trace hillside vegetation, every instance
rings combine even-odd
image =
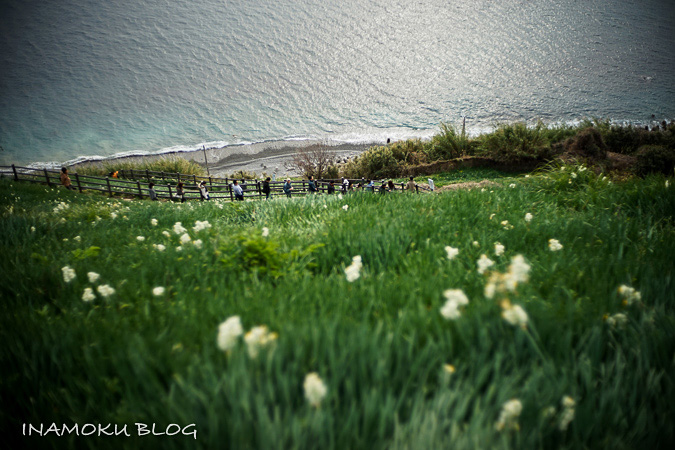
[[[170,203],[122,200],[0,180],[0,295],[2,299],[0,365],[1,433],[23,439],[21,447],[137,448],[322,448],[326,449],[489,448],[666,448],[675,440],[674,313],[675,196],[670,181],[659,174],[617,182],[581,166],[562,165],[527,177],[499,178],[485,188],[429,194],[355,194],[227,203],[211,202]],[[116,424],[127,427],[130,436],[22,436],[22,424]],[[159,432],[174,424],[197,435],[138,436],[136,423],[156,425]]]

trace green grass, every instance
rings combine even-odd
[[[320,196],[231,203],[201,202],[182,204],[120,200],[0,180],[0,293],[2,297],[0,368],[1,431],[4,436],[20,436],[23,446],[106,448],[607,448],[668,448],[675,439],[673,272],[675,195],[663,176],[613,183],[586,170],[565,166],[532,177],[507,180],[493,189],[427,194]],[[275,345],[252,360],[242,338],[229,354],[216,346],[219,323],[236,314],[246,330],[263,324],[279,335]],[[516,291],[487,299],[483,292],[489,276],[477,273],[476,262],[483,253],[495,262],[494,270],[505,273],[513,256],[523,255],[531,267],[528,282],[519,284]],[[21,437],[22,423],[51,424],[127,424],[131,437]],[[137,436],[135,423],[194,425],[198,436]],[[445,289],[462,289],[470,300],[457,320],[447,320],[440,313]],[[503,403],[517,397],[523,404],[518,430],[495,430]],[[319,408],[312,408],[303,396],[303,380],[316,371],[329,389]],[[525,309],[530,319],[527,329],[512,326],[501,317],[500,301],[506,298]],[[565,432],[558,429],[564,395],[576,400],[574,419]],[[81,299],[86,287],[111,285],[116,293],[87,303]],[[642,300],[628,307],[616,290],[623,284],[640,290]],[[356,254],[362,257],[361,277],[350,284],[343,273]],[[180,242],[172,227],[180,221],[192,239],[202,239],[202,248]],[[603,317],[620,313],[628,317],[625,327],[611,327]],[[66,283],[61,272],[66,264],[74,269],[77,277]],[[564,248],[552,253],[547,245],[550,238],[558,239]],[[458,247],[458,257],[448,261],[444,246]],[[212,227],[195,233],[192,226],[207,219]],[[504,255],[494,255],[495,241],[505,245]],[[90,284],[86,272],[100,273],[100,279]],[[457,372],[448,375],[443,365],[452,364]],[[152,295],[156,286],[165,287],[164,295]],[[467,171],[482,180],[487,174]],[[70,206],[55,211],[60,201]],[[557,413],[544,415],[552,405]]]

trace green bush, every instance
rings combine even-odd
[[[146,170],[158,172],[187,174],[199,176],[203,176],[207,173],[204,168],[196,163],[177,156],[168,156],[155,159],[144,159],[140,161],[134,161],[116,160],[104,161],[94,164],[77,167],[72,171],[81,175],[104,176],[112,172],[124,170],[125,171],[133,170],[144,171]]]
[[[343,166],[342,171],[344,176],[350,178],[363,178],[380,179],[398,176],[403,166],[402,162],[397,161],[391,148],[387,146],[370,147],[368,150],[347,163]]]
[[[470,154],[470,142],[464,131],[458,133],[453,126],[445,123],[440,123],[441,133],[432,137],[428,150],[428,155],[431,160],[444,160],[455,159]]]
[[[482,136],[480,144],[480,148],[485,155],[499,161],[508,162],[515,162],[531,160],[545,160],[551,156],[551,149],[550,144],[546,138],[546,127],[542,122],[538,122],[535,127],[529,127],[524,123],[518,123],[507,125],[501,125],[492,133]]]
[[[651,145],[641,146],[636,155],[637,159],[636,172],[638,175],[643,176],[654,173],[661,173],[665,175],[673,175],[675,166],[675,150],[671,148],[667,148],[663,146]]]
[[[582,130],[572,137],[571,137],[564,142],[563,147],[566,152],[575,156],[597,159],[604,159],[607,155],[607,147],[603,140],[602,136],[599,130],[591,127]]]

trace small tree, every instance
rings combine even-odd
[[[317,180],[326,177],[329,172],[334,172],[332,169],[336,163],[334,155],[330,151],[328,146],[319,144],[311,146],[305,149],[298,150],[293,157],[293,163],[302,173],[304,177],[314,176]]]

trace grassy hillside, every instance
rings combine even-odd
[[[0,307],[0,390],[2,435],[21,437],[23,445],[65,448],[464,448],[665,448],[675,440],[674,315],[675,194],[662,175],[614,183],[581,167],[566,166],[538,176],[496,179],[497,186],[436,194],[357,194],[236,203],[213,202],[180,204],[119,200],[0,180]],[[35,426],[101,424],[127,425],[128,436],[21,436],[23,423]],[[135,423],[156,424],[156,432],[183,430],[187,435],[139,436]],[[245,333],[262,324],[268,327],[238,337],[236,319],[219,326],[237,315]],[[479,273],[479,266],[488,259],[495,263]]]

